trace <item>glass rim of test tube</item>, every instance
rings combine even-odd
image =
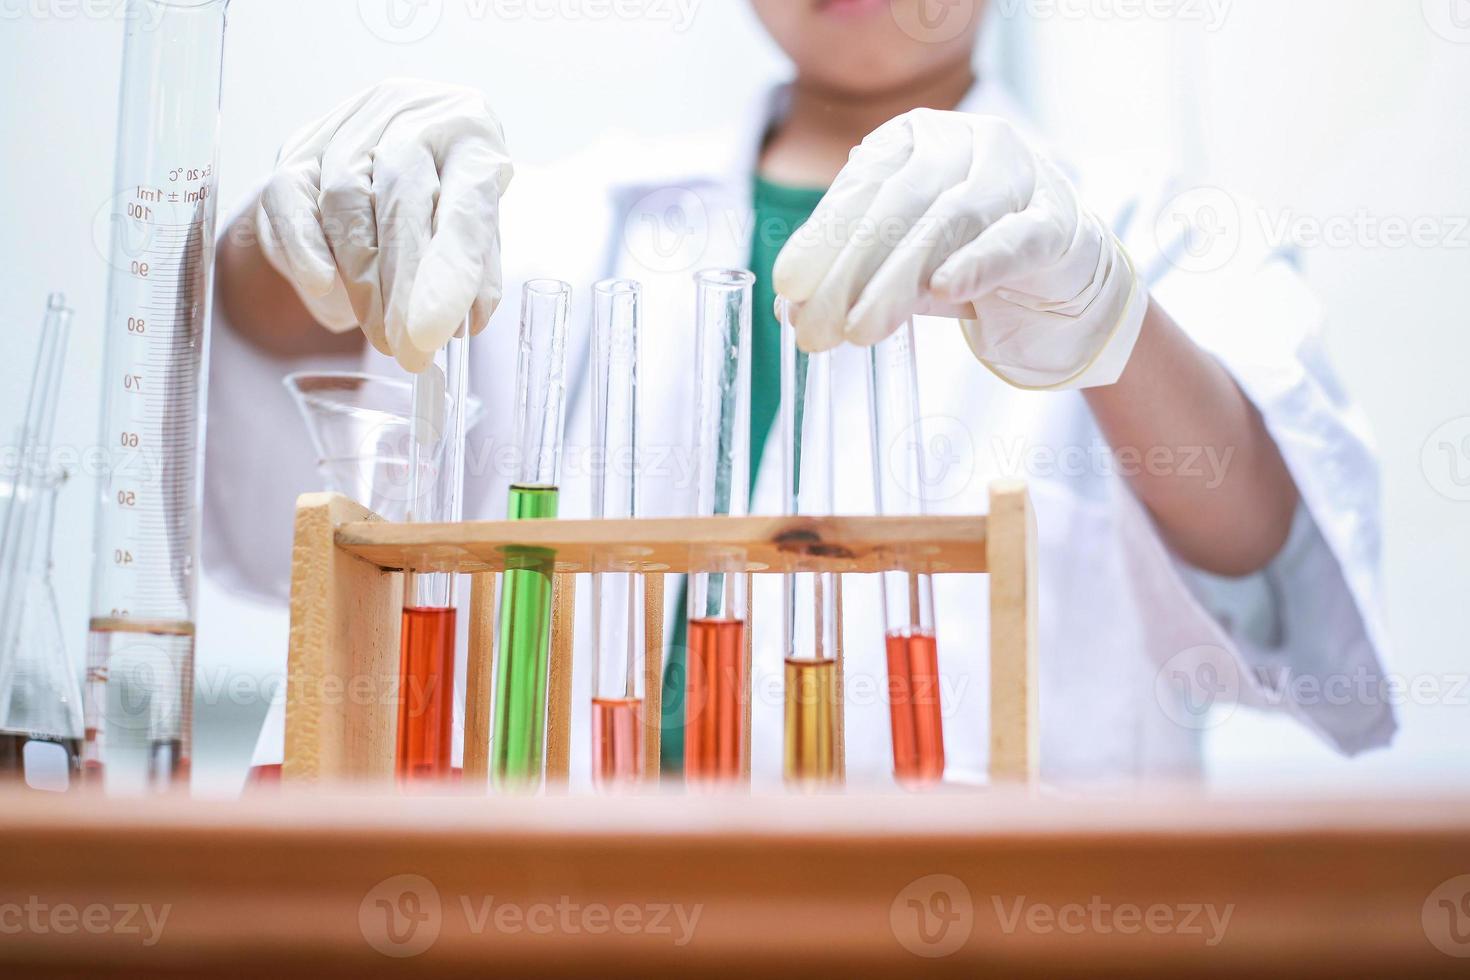
[[[566,350],[572,286],[566,282],[551,278],[536,278],[523,283],[521,317],[518,337],[519,353],[517,370],[514,438],[519,452],[515,485],[528,487],[557,487],[559,483],[563,441],[565,436],[566,378]],[[551,327],[542,330],[533,324]]]

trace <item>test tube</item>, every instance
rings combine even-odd
[[[840,714],[837,662],[837,611],[838,575],[829,571],[803,570],[800,558],[795,571],[784,576],[784,605],[783,612],[785,671],[784,772],[788,785],[814,790],[839,781],[838,749]],[[825,516],[834,513],[832,381],[832,354],[809,354],[798,349],[787,301],[777,300],[777,313],[782,329],[782,408],[781,413],[786,511],[790,515]]]
[[[454,691],[456,618],[454,573],[409,572],[405,576],[404,608],[402,614],[395,773],[401,786],[448,779],[451,775],[452,730]],[[452,523],[461,520],[467,406],[469,398],[469,327],[468,322],[423,371],[414,376],[412,415],[410,419],[408,522]]]
[[[915,570],[916,556],[898,554],[899,570],[882,574],[880,583],[884,615],[894,772],[899,783],[913,789],[940,782],[945,765],[932,582],[931,576]],[[868,383],[876,512],[886,516],[924,514],[924,449],[912,321],[908,321],[870,351]]]
[[[641,781],[644,775],[644,704],[642,692],[643,615],[644,587],[633,556],[613,554],[608,556],[615,570],[592,575],[593,645],[591,710],[593,782],[600,789],[621,789]],[[638,516],[638,353],[642,286],[629,280],[607,280],[595,285],[591,383],[594,444],[602,449],[593,473],[593,518],[633,518]]]
[[[741,779],[749,744],[745,710],[748,700],[749,666],[746,648],[747,573],[744,549],[700,547],[692,549],[688,594],[688,656],[685,703],[685,779],[691,785],[727,784]],[[696,275],[695,454],[694,516],[743,516],[748,512],[751,375],[751,301],[754,276],[745,270],[706,270]]]
[[[546,549],[518,547],[507,550],[501,599],[499,645],[496,667],[491,754],[491,776],[498,788],[530,790],[539,786],[543,774],[550,632],[555,555]],[[556,518],[558,506],[558,483],[564,431],[566,339],[571,287],[563,282],[545,279],[527,282],[523,289],[514,431],[519,442],[518,474],[509,491],[508,516],[511,520]]]

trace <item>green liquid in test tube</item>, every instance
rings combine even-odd
[[[499,650],[496,666],[491,747],[491,773],[497,787],[532,791],[541,783],[544,765],[549,652],[555,555],[543,548],[509,548],[501,596]],[[521,449],[518,477],[509,492],[508,517],[512,520],[553,518],[557,516],[559,467],[564,429],[566,335],[571,286],[551,279],[527,282],[523,294],[515,430]]]

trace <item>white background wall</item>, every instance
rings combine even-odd
[[[1470,434],[1470,313],[1470,234],[1453,221],[1470,218],[1470,135],[1463,95],[1470,90],[1470,2],[1461,0],[1169,0],[1145,5],[1124,0],[994,0],[1004,61],[1059,144],[1084,152],[1129,153],[1152,169],[1182,171],[1193,184],[1226,186],[1254,198],[1273,221],[1289,215],[1317,222],[1428,218],[1449,238],[1428,247],[1393,247],[1372,233],[1305,250],[1305,269],[1330,311],[1332,349],[1344,377],[1372,420],[1382,449],[1387,499],[1387,584],[1397,673],[1431,680],[1445,693],[1470,670],[1465,601],[1470,594],[1470,501],[1470,445],[1441,453],[1438,443]],[[417,43],[391,43],[380,14],[390,0],[234,0],[227,50],[221,166],[223,201],[234,201],[268,170],[277,146],[292,129],[381,76],[417,75],[478,85],[494,95],[519,159],[546,160],[585,144],[604,127],[671,133],[730,115],[784,65],[740,0],[686,0],[654,9],[694,9],[690,22],[490,18],[471,0],[420,0]],[[82,447],[95,440],[105,268],[91,241],[94,215],[110,189],[121,25],[115,14],[93,15],[57,0],[0,0],[0,62],[11,82],[0,97],[0,228],[0,316],[7,353],[0,361],[0,431],[9,431],[24,399],[40,312],[48,290],[65,289],[78,313],[58,440]],[[1220,783],[1458,781],[1470,776],[1470,690],[1402,711],[1403,731],[1393,749],[1351,763],[1338,760],[1290,725],[1237,711],[1211,733],[1211,768]],[[272,674],[281,668],[286,632],[281,615],[206,589],[199,657],[202,678],[215,682],[228,673]],[[61,609],[75,656],[84,648],[91,487],[74,484],[64,493],[56,548]],[[202,716],[198,747],[216,788],[232,785],[262,706],[253,702]],[[1169,16],[1129,16],[1144,7]]]

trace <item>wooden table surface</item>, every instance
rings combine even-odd
[[[115,800],[21,792],[0,795],[0,976],[295,976],[756,975],[909,976],[924,972],[981,977],[1082,975],[1470,976],[1470,936],[1470,876],[1470,836],[1470,798],[1355,800],[1212,799],[1180,795],[1124,800],[1038,798],[994,792],[920,796],[405,798],[332,793],[262,795],[236,802]]]

